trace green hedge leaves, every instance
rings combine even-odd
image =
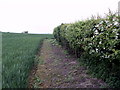
[[[59,43],[68,49],[68,51],[69,51],[75,54],[80,60],[81,61],[90,68],[90,71],[96,76],[103,79],[104,80],[111,86],[109,87],[120,87],[120,17],[115,14],[110,14],[105,18],[92,18],[88,20],[80,21],[74,23],[66,24],[62,24],[56,27],[53,32],[54,36]]]

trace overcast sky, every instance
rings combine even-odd
[[[54,28],[62,23],[69,23],[74,22],[79,20],[83,20],[91,17],[91,15],[97,15],[98,13],[103,16],[106,13],[108,13],[108,9],[110,9],[114,12],[117,11],[118,7],[118,1],[120,1],[120,0],[0,0],[0,31],[5,32],[16,32],[20,33],[23,31],[27,31],[30,33],[52,33]]]

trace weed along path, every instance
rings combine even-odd
[[[29,83],[29,87],[32,88],[97,88],[104,87],[107,85],[101,80],[96,78],[92,78],[91,76],[87,74],[87,71],[85,67],[79,65],[79,62],[73,57],[68,54],[61,46],[56,43],[54,39],[47,39],[45,40],[44,41],[41,50],[38,56],[39,61],[38,62],[37,68],[32,71],[32,72],[36,72],[30,75]]]

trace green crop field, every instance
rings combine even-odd
[[[2,33],[2,62],[3,60],[2,65],[2,87],[5,88],[18,88],[27,87],[28,81],[28,76],[31,69],[34,63],[35,56],[37,53],[39,47],[40,49],[40,45],[41,45],[44,38],[51,38],[53,37],[52,34],[25,34],[9,33]]]

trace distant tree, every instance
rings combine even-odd
[[[21,33],[28,33],[28,31],[24,31]]]
[[[61,23],[61,25],[64,25],[64,23]]]

